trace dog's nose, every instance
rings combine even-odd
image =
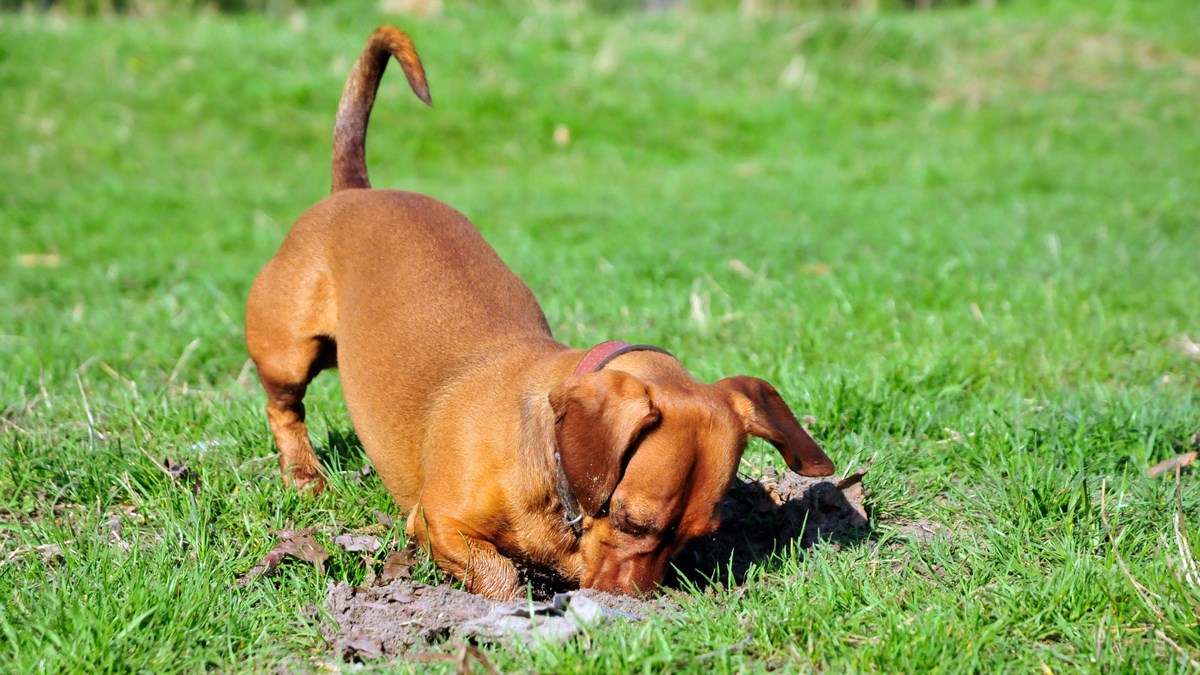
[[[584,587],[637,597],[653,594],[657,591],[662,578],[665,565],[659,560],[659,556],[648,554],[605,560],[599,565],[595,573],[583,582]]]

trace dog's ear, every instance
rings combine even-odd
[[[747,432],[766,440],[776,447],[789,467],[794,471],[804,476],[817,477],[832,475],[835,470],[834,464],[819,446],[803,428],[782,398],[770,383],[758,378],[739,376],[721,380],[715,384],[728,392],[734,408],[742,419]]]
[[[593,516],[606,504],[619,482],[625,454],[641,433],[660,419],[660,414],[653,404],[645,384],[629,374],[614,370],[604,370],[569,378],[550,392],[549,400],[555,414],[555,438],[564,473],[584,513]]]

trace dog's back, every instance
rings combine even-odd
[[[334,133],[333,193],[301,216],[253,285],[247,308],[246,339],[270,399],[280,401],[281,419],[303,418],[303,407],[285,402],[303,397],[304,386],[319,370],[337,365],[354,426],[369,455],[387,448],[388,453],[413,454],[422,440],[424,420],[440,391],[476,360],[484,360],[517,343],[552,342],[546,320],[531,291],[502,261],[463,214],[438,200],[417,193],[370,189],[365,162],[366,129],[377,88],[390,55],[397,57],[418,97],[430,102],[423,71],[408,36],[392,26],[374,32],[346,83]],[[415,495],[424,478],[418,467],[402,475],[381,475],[393,494]]]

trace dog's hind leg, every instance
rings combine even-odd
[[[285,483],[317,493],[325,488],[325,479],[320,470],[319,461],[307,433],[303,400],[309,383],[323,369],[336,366],[336,346],[330,334],[320,330],[320,315],[330,310],[319,302],[313,302],[312,293],[295,293],[302,287],[292,275],[287,275],[271,262],[255,282],[247,307],[246,336],[250,354],[256,365],[260,381],[267,394],[267,418],[280,453],[279,460]]]

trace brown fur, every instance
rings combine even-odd
[[[516,563],[544,568],[584,586],[629,593],[652,590],[661,579],[667,562],[687,541],[717,527],[716,506],[729,485],[750,433],[772,441],[792,468],[806,475],[830,475],[834,467],[769,384],[747,376],[700,384],[671,356],[646,350],[622,354],[601,371],[577,376],[573,372],[585,352],[555,342],[533,293],[502,262],[465,216],[431,197],[406,192],[370,190],[363,153],[367,120],[389,53],[397,57],[417,95],[429,101],[423,70],[408,38],[396,28],[384,27],[373,33],[345,87],[335,130],[332,194],[302,215],[253,285],[247,306],[246,339],[268,397],[267,416],[278,446],[285,482],[318,491],[326,485],[304,425],[305,388],[320,370],[338,366],[352,422],[370,460],[400,508],[408,514],[407,532],[471,590],[494,598],[517,598],[521,590]],[[581,536],[563,522],[563,507],[556,492],[556,450],[584,514]]]

